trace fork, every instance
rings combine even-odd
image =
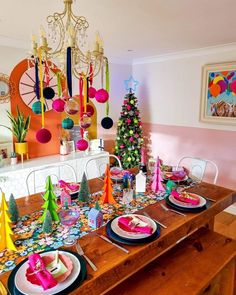
[[[187,216],[185,214],[180,212],[173,209],[171,209],[167,208],[164,204],[160,203],[160,206],[166,211],[170,211],[185,217]]]
[[[76,249],[79,255],[83,256],[94,271],[97,271],[97,267],[95,265],[85,254],[79,243],[78,243],[74,246],[76,246]]]
[[[143,216],[144,215],[147,217],[151,218],[153,220],[162,227],[165,228],[167,228],[167,226],[153,218],[146,212],[143,212]]]

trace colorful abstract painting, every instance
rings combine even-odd
[[[236,122],[236,63],[228,63],[222,64],[207,65],[203,67],[202,95],[201,106],[201,119],[202,121],[218,123],[235,124]]]

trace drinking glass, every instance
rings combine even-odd
[[[70,246],[74,244],[75,244],[76,240],[70,233],[70,229],[77,221],[80,215],[77,211],[69,209],[67,209],[60,212],[59,211],[59,215],[61,222],[61,224],[67,228],[68,235],[66,239],[64,240],[64,244]]]

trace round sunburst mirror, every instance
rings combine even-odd
[[[9,77],[6,75],[2,73],[0,73],[0,103],[5,103],[9,102],[10,98],[11,86],[9,81]]]

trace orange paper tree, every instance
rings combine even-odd
[[[112,181],[110,177],[110,169],[108,164],[106,170],[105,174],[104,185],[103,190],[104,190],[103,194],[101,198],[101,202],[104,204],[105,203],[114,204],[116,203],[115,199],[114,199],[112,194],[113,190],[112,185]]]
[[[13,234],[13,233],[10,226],[11,221],[8,214],[8,207],[6,202],[5,195],[6,194],[2,193],[1,203],[0,210],[0,251],[2,251],[7,248],[11,250],[16,251],[17,250],[12,240],[11,234],[12,236]]]

